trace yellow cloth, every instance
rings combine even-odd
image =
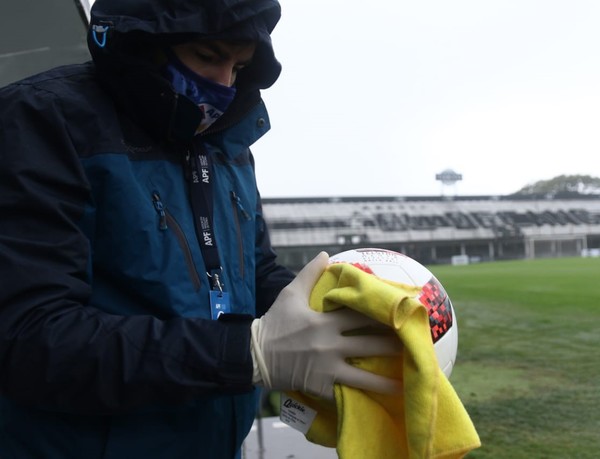
[[[427,309],[414,296],[419,289],[411,286],[384,281],[351,265],[339,263],[330,265],[313,289],[310,304],[314,310],[326,312],[344,306],[352,308],[392,327],[403,344],[402,357],[355,358],[351,363],[369,371],[401,380],[403,389],[396,395],[381,395],[340,385],[335,386],[335,404],[297,392],[290,395],[316,410],[318,414],[306,435],[307,439],[315,443],[336,448],[340,459],[428,458],[445,459],[460,458],[480,445],[480,440],[468,414],[453,388],[437,364],[431,337]]]

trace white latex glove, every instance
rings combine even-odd
[[[323,251],[303,268],[292,282],[282,290],[270,309],[262,318],[253,320],[251,349],[254,366],[253,383],[275,390],[297,390],[323,398],[333,399],[333,385],[337,383],[381,393],[393,393],[399,390],[399,382],[357,368],[347,363],[346,358],[353,357],[387,356],[400,354],[401,344],[397,337],[392,335],[343,336],[341,333],[361,328],[381,325],[360,313],[346,308],[324,313],[313,311],[309,305],[309,296],[315,284],[328,264],[328,255]]]

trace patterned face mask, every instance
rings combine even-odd
[[[236,88],[222,85],[205,78],[189,69],[171,50],[166,50],[167,62],[161,69],[163,74],[172,85],[174,89],[177,93],[190,99],[199,107],[202,112],[202,119],[197,132],[201,132],[205,130],[217,120],[227,109],[235,97],[236,92]]]

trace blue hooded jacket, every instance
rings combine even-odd
[[[249,146],[269,130],[269,120],[259,92],[276,81],[281,68],[274,56],[269,36],[280,16],[279,4],[273,0],[97,0],[93,8],[88,42],[94,62],[54,69],[0,89],[0,457],[4,459],[234,458],[254,419],[256,402],[249,348],[251,319],[264,313],[294,274],[277,264],[262,213]],[[194,135],[201,113],[187,98],[176,95],[155,64],[157,49],[193,38],[251,40],[258,43],[254,61],[238,75],[236,98],[226,113],[202,135]],[[190,196],[190,157],[201,147],[212,160],[213,227],[222,266],[222,280],[231,298],[231,313],[212,321],[209,300],[210,286],[196,228],[193,201]]]

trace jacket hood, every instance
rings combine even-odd
[[[276,0],[96,0],[92,8],[88,40],[88,46],[95,61],[100,54],[128,54],[136,48],[179,43],[193,39],[250,40],[256,42],[257,48],[253,62],[239,77],[242,85],[253,88],[263,89],[271,86],[277,79],[281,71],[281,64],[276,60],[273,50],[270,35],[281,15],[280,6]]]
[[[156,136],[177,140],[187,140],[193,136],[201,118],[200,110],[189,100],[174,93],[168,82],[159,74],[156,60],[157,50],[163,47],[191,40],[251,40],[257,44],[253,62],[239,73],[236,80],[237,94],[234,103],[222,121],[244,110],[245,106],[260,98],[259,90],[270,87],[277,80],[282,67],[275,57],[270,36],[281,15],[280,6],[276,0],[96,0],[91,10],[91,17],[88,32],[88,46],[97,69],[100,80],[124,107]]]

